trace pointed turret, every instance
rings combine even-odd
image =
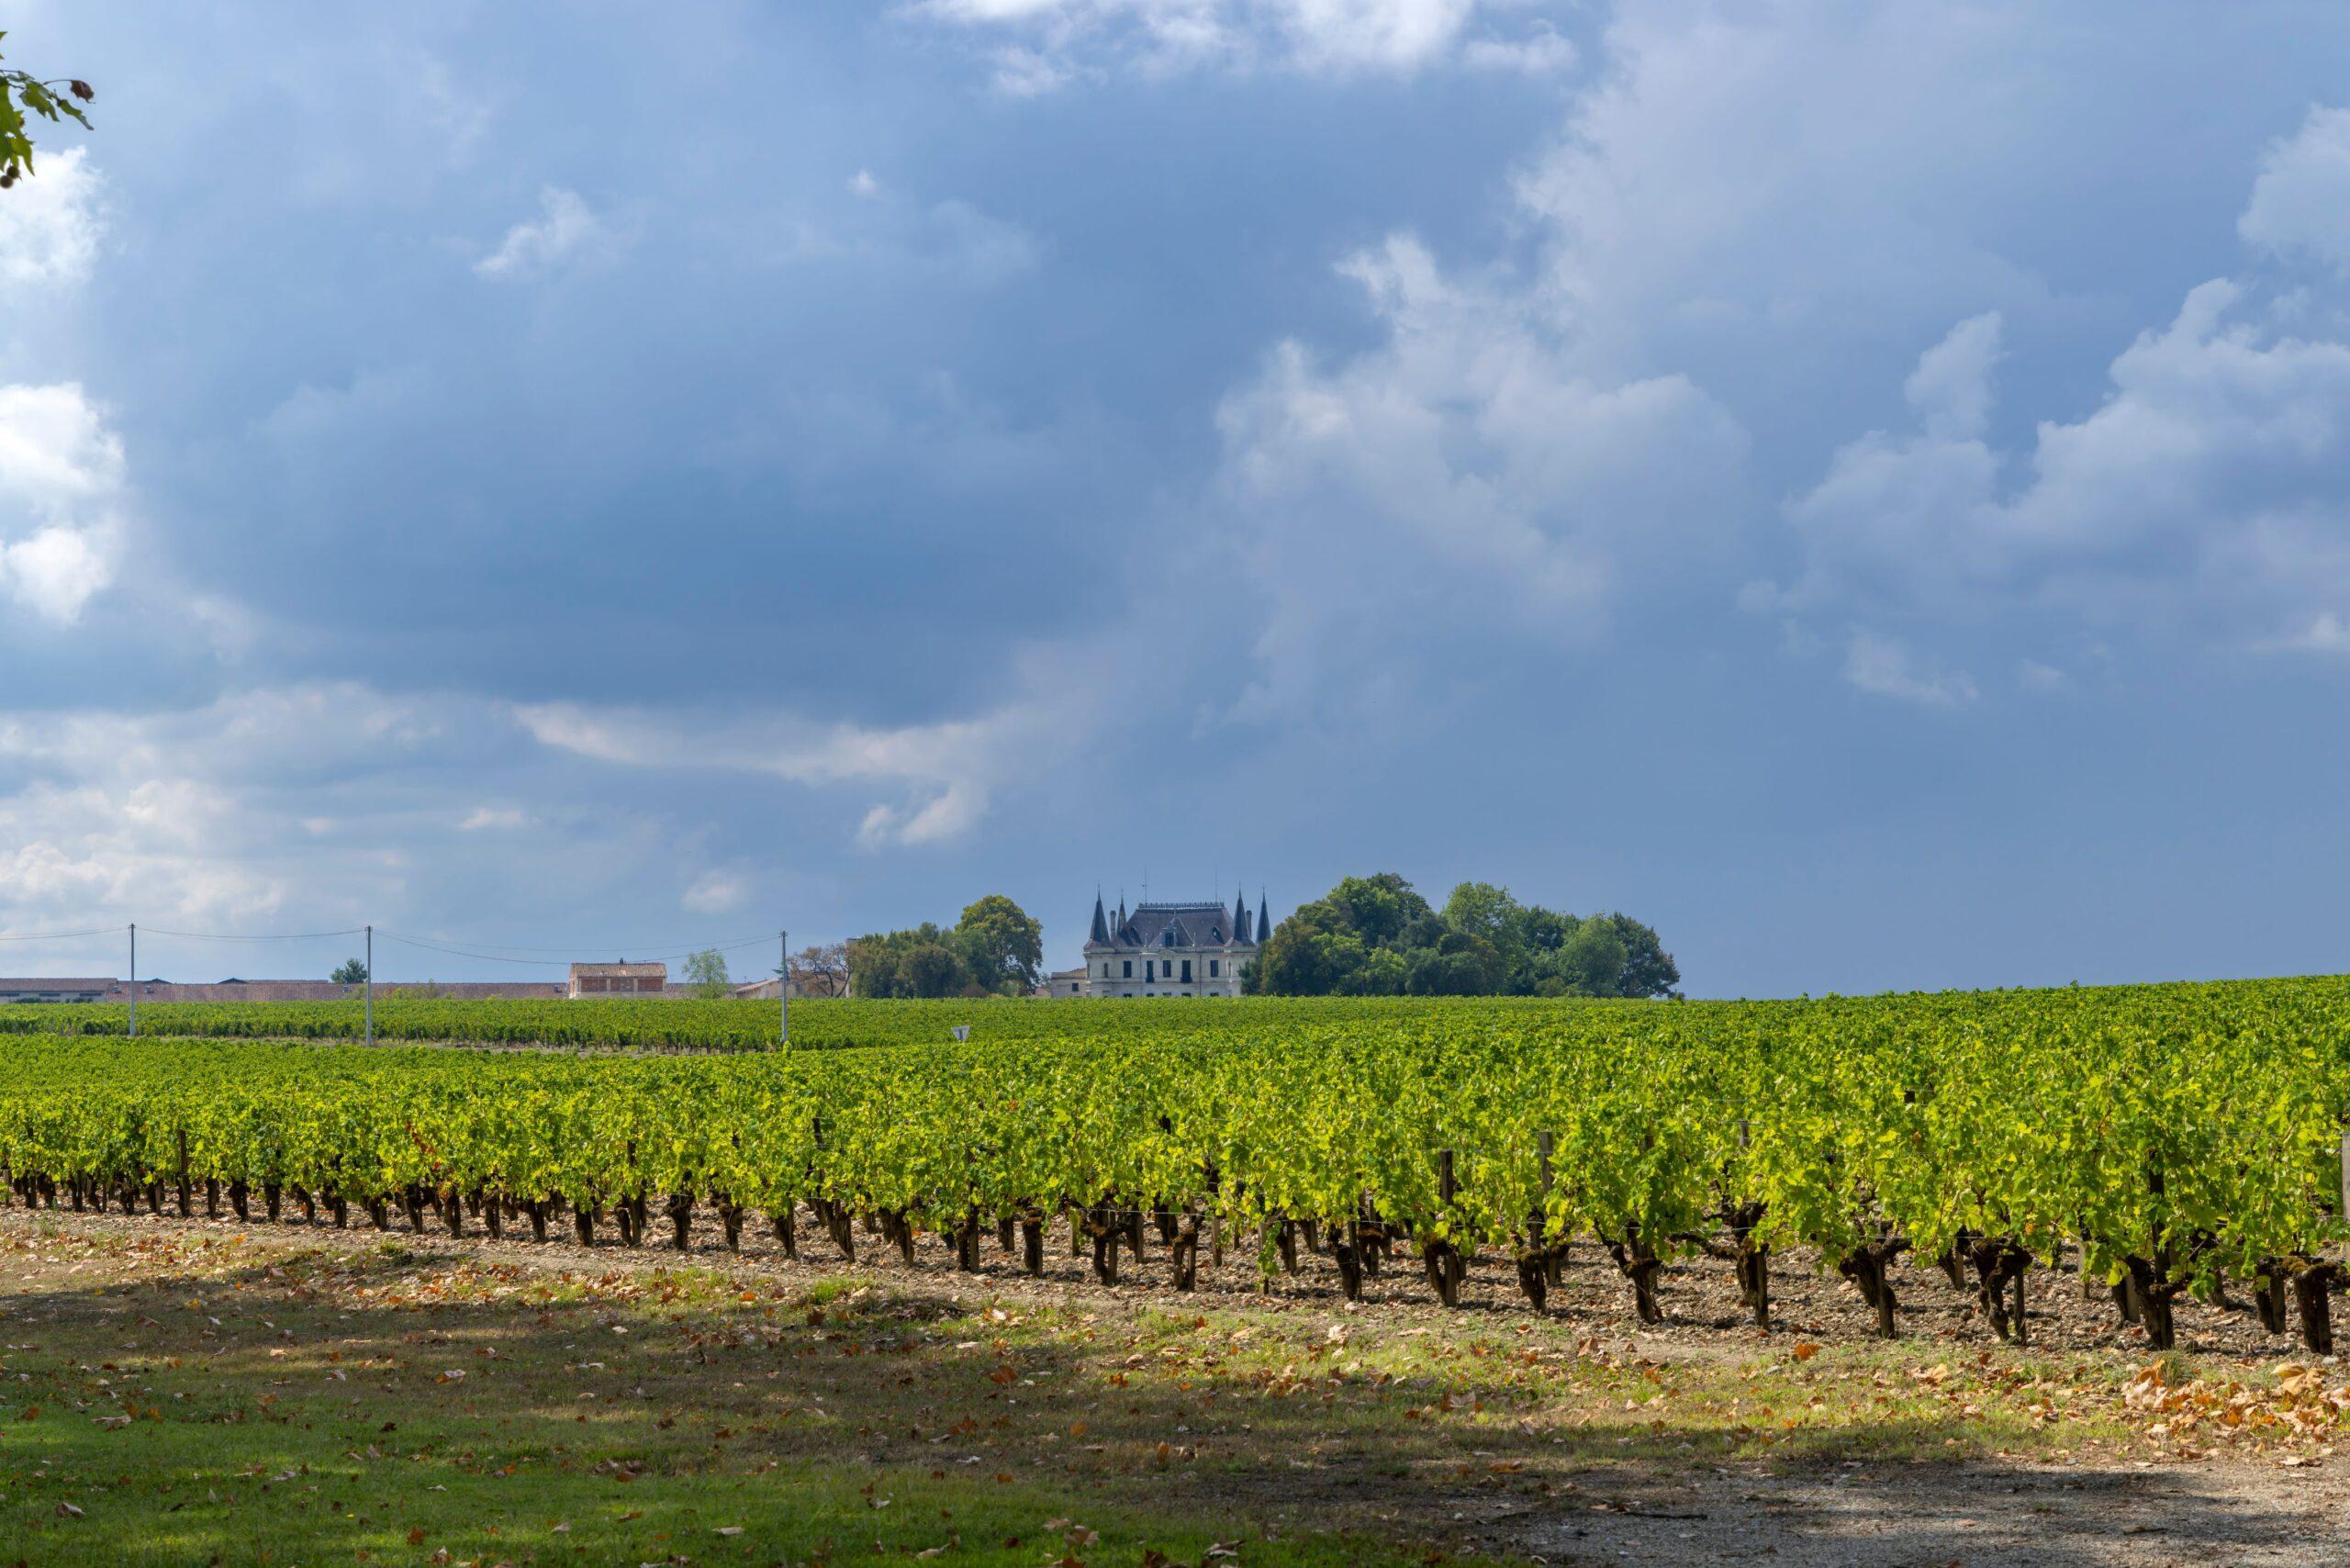
[[[1098,889],[1096,902],[1092,915],[1090,940],[1092,944],[1107,945],[1111,939],[1105,909],[1101,893]]]
[[[1269,939],[1271,932],[1271,924],[1270,920],[1269,908],[1262,890],[1260,890],[1260,902],[1258,916],[1255,940],[1260,944]]]
[[[1250,917],[1245,902],[1245,892],[1237,894],[1232,918],[1233,941],[1245,945],[1251,941]]]

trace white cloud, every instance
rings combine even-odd
[[[1016,96],[1051,91],[1076,76],[1121,68],[1157,72],[1207,66],[1245,69],[1264,65],[1327,74],[1407,73],[1454,59],[1483,68],[1552,71],[1572,63],[1573,50],[1544,19],[1519,34],[1468,33],[1480,17],[1503,20],[1524,15],[1528,0],[927,0],[921,9],[943,22],[1021,40],[991,49],[997,89]]]
[[[1002,286],[1036,270],[1044,252],[1036,237],[1019,224],[991,215],[966,199],[949,198],[923,206],[899,197],[875,181],[869,190],[851,189],[860,199],[856,208],[834,224],[802,223],[797,228],[788,255],[792,261],[832,262],[853,258],[929,272],[941,279],[980,289]]]
[[[2245,241],[2278,253],[2305,253],[2350,273],[2350,109],[2312,107],[2299,133],[2269,147],[2237,230]]]
[[[990,216],[969,202],[952,198],[932,207],[926,219],[927,250],[934,259],[956,271],[965,281],[979,286],[992,286],[1035,270],[1041,252],[1035,238],[1019,225]]]
[[[1992,373],[2002,354],[2002,317],[1994,310],[1959,323],[1941,343],[1924,353],[1904,387],[1906,398],[1919,416],[1930,438],[1953,441],[1981,437],[1993,399]]]
[[[95,259],[102,232],[102,180],[80,147],[39,156],[36,174],[21,180],[0,201],[0,288],[73,285],[86,277]]]
[[[1014,46],[991,50],[990,57],[996,66],[990,82],[997,91],[1011,98],[1036,97],[1059,89],[1080,74],[1071,65],[1043,50]]]
[[[2009,459],[1980,440],[1983,374],[1990,354],[1969,321],[1923,359],[1910,386],[1927,430],[1915,437],[1870,432],[1837,451],[1818,485],[1785,508],[1806,554],[1803,574],[1785,594],[1755,596],[1755,607],[1805,609],[1851,603],[1954,622],[2021,608],[2272,645],[2322,644],[2322,630],[2350,607],[2350,341],[2285,334],[2233,280],[2214,280],[2190,291],[2171,323],[2143,334],[2109,365],[2109,387],[2096,409],[2076,420],[2043,420],[2030,452]]]
[[[1855,628],[1847,642],[1842,674],[1847,682],[1863,692],[1929,706],[1942,707],[1961,706],[1974,702],[1979,695],[1973,680],[1963,671],[1945,671],[1926,666],[1900,640],[1864,629]]]
[[[2350,615],[2323,610],[2278,635],[2263,640],[2257,644],[2263,651],[2313,654],[2329,656],[2350,655]]]
[[[16,600],[53,622],[69,624],[78,619],[85,603],[113,579],[114,563],[88,532],[52,526],[19,541],[0,544],[0,583]]]
[[[564,264],[607,256],[618,248],[623,237],[591,209],[580,196],[567,189],[549,185],[541,191],[541,217],[510,227],[498,249],[476,261],[475,274],[490,281],[520,282],[543,278]]]
[[[114,494],[123,483],[125,465],[122,443],[105,425],[100,410],[87,399],[78,383],[0,386],[0,507],[23,508],[41,517],[62,517]]]
[[[862,198],[871,199],[878,196],[881,191],[880,183],[869,170],[860,169],[847,181],[847,188],[851,194]]]
[[[1955,312],[2043,297],[2044,286],[1984,242],[1980,200],[1942,199],[1948,192],[2029,191],[2046,169],[2038,83],[2019,83],[2019,60],[2046,69],[2046,33],[2023,8],[1998,5],[1931,7],[1719,4],[1713,0],[1619,0],[1609,14],[1595,84],[1578,95],[1562,135],[1516,179],[1519,202],[1547,239],[1548,282],[1590,346],[1628,365],[1681,365],[1718,395],[1734,398],[1736,384],[1764,377],[1774,400],[1823,399],[1885,333],[1945,327]]]
[[[680,896],[680,907],[690,913],[707,914],[729,913],[741,909],[748,901],[750,890],[746,879],[738,873],[713,869],[701,873]]]
[[[436,692],[391,693],[344,682],[242,689],[192,706],[134,711],[92,709],[0,711],[0,927],[82,928],[129,920],[202,930],[307,929],[363,924],[428,932],[456,910],[457,931],[487,941],[540,945],[615,896],[667,882],[694,846],[657,818],[605,797],[575,810],[577,768],[559,766],[516,731],[510,713],[479,698]],[[556,803],[527,818],[510,807],[479,805],[484,788]],[[512,825],[540,830],[511,835],[487,830]]]
[[[197,708],[146,713],[88,710],[0,712],[0,761],[18,784],[0,796],[0,911],[23,910],[44,921],[215,922],[242,931],[297,900],[341,902],[343,912],[386,883],[371,850],[322,849],[317,824],[336,825],[342,813],[322,814],[320,782],[370,758],[397,767],[412,764],[431,734],[417,706],[346,685],[265,689],[229,695]]]
[[[2062,668],[2037,660],[2024,659],[2017,662],[2017,682],[2026,690],[2042,695],[2058,695],[2074,690],[2076,683],[2071,676]]]
[[[1520,73],[1528,75],[1560,75],[1575,65],[1579,55],[1572,43],[1547,22],[1540,22],[1520,38],[1483,36],[1470,39],[1461,49],[1462,63],[1475,69]]]
[[[126,467],[121,442],[76,383],[0,386],[0,591],[50,621],[69,624],[113,578],[120,535]]]
[[[901,798],[870,804],[859,825],[857,840],[867,848],[918,846],[962,838],[993,809],[1002,788],[1035,778],[1063,757],[1085,730],[1093,699],[1081,691],[1063,659],[1037,655],[1024,671],[1027,697],[973,718],[890,727],[810,721],[791,713],[767,712],[722,718],[568,702],[516,705],[514,718],[542,745],[617,766],[655,768],[714,769],[766,774],[811,787],[877,784],[897,789]]]
[[[1228,397],[1218,415],[1225,445],[1224,496],[1240,555],[1267,611],[1255,650],[1261,676],[1240,709],[1253,717],[1328,697],[1363,696],[1365,676],[1393,680],[1416,648],[1498,635],[1555,645],[1575,644],[1603,629],[1617,601],[1679,573],[1715,539],[1746,452],[1739,424],[1684,376],[1624,379],[1592,374],[1536,298],[1506,286],[1448,278],[1416,241],[1400,236],[1348,260],[1341,270],[1363,288],[1385,331],[1379,346],[1330,368],[1292,342],[1279,346],[1257,381]]]

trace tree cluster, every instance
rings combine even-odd
[[[850,970],[848,946],[845,941],[810,945],[788,958],[788,979],[800,996],[811,998],[838,998],[848,994]]]
[[[991,894],[965,908],[956,926],[946,930],[927,922],[914,928],[858,937],[846,944],[851,995],[862,998],[932,998],[1024,994],[1039,983],[1042,960],[1041,924],[1007,896]]]
[[[1244,989],[1263,995],[1524,995],[1618,997],[1677,996],[1679,971],[1652,928],[1620,913],[1579,916],[1519,902],[1504,888],[1479,882],[1462,882],[1438,911],[1399,874],[1345,879],[1326,895],[1299,908],[1277,926],[1244,976]]]

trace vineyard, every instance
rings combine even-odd
[[[697,1224],[736,1247],[748,1225],[789,1250],[844,1256],[939,1234],[960,1269],[980,1269],[983,1236],[1034,1272],[1057,1223],[1102,1277],[1192,1289],[1203,1248],[1254,1257],[1267,1279],[1321,1269],[1351,1298],[1368,1276],[1401,1269],[1451,1305],[1472,1255],[1502,1258],[1536,1310],[1570,1249],[1595,1247],[1619,1275],[1628,1314],[1659,1321],[1671,1264],[1730,1270],[1753,1322],[1769,1327],[1774,1261],[1801,1248],[1855,1284],[1887,1337],[1902,1324],[1893,1264],[1904,1254],[1940,1261],[2002,1337],[2023,1334],[2033,1271],[2074,1257],[2157,1349],[2171,1344],[2177,1299],[2248,1291],[2264,1327],[2331,1349],[2330,1294],[2343,1282],[2340,1144],[2350,1088],[2350,990],[2335,979],[1745,1004],[1269,1002],[1214,1005],[838,1003],[794,1011],[795,1038],[896,1048],[667,1058],[28,1034],[0,1040],[0,1162],[21,1203],[277,1219],[686,1247]],[[656,1003],[574,1026],[610,1044],[747,1044],[756,1022],[724,1004]],[[420,1003],[379,1018],[485,1038],[496,1022],[552,1036],[578,1006]],[[215,1009],[183,1025],[276,1035],[330,1032],[334,1008]],[[969,1045],[935,1043],[969,1021]]]
[[[1080,1001],[1040,1002],[991,1000],[937,1002],[812,1000],[790,1003],[791,1047],[797,1050],[942,1043],[960,1025],[987,1041],[1147,1040],[1292,1036],[1299,1030],[1371,1026],[1409,1027],[1433,1011],[1425,1002],[1368,999],[1248,999],[1191,1011],[1109,1008]],[[763,1050],[777,1046],[780,1019],[776,1002],[731,1000],[460,1001],[378,994],[372,1015],[377,1040],[704,1053]],[[140,1036],[361,1041],[368,1025],[367,1010],[356,1000],[329,1002],[147,1003],[138,1009]],[[124,1037],[130,1030],[127,1005],[73,1003],[0,1006],[0,1034]],[[1518,1014],[1531,1027],[1561,1015],[1558,1002],[1505,1000],[1480,1005]]]

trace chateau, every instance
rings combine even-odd
[[[1218,903],[1141,903],[1129,913],[1123,902],[1114,913],[1107,911],[1098,894],[1078,994],[1091,997],[1180,996],[1238,996],[1241,970],[1255,958],[1270,926],[1264,897],[1253,923],[1242,895],[1228,911]]]

